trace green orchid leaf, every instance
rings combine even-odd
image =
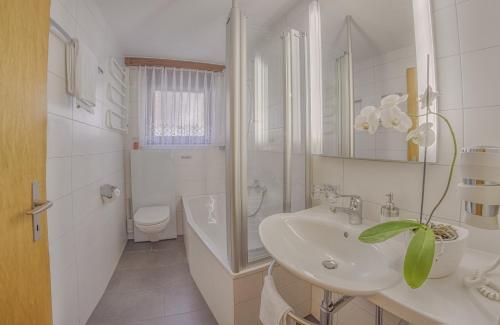
[[[405,231],[410,230],[422,228],[425,226],[416,221],[410,220],[401,220],[399,221],[391,221],[383,223],[377,225],[367,229],[360,234],[359,240],[366,243],[375,243],[382,242],[395,236]]]
[[[435,253],[435,236],[433,230],[430,228],[419,228],[411,240],[408,246],[404,262],[404,278],[408,285],[413,289],[418,288],[426,281],[432,267]]]

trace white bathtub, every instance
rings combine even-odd
[[[223,265],[229,270],[229,262],[227,256],[227,236],[225,194],[220,192],[220,194],[197,196],[187,196],[183,197],[183,204],[185,220],[187,224],[191,227],[204,244],[219,261]]]
[[[186,221],[189,225],[197,234],[207,247],[228,270],[230,270],[227,251],[226,201],[225,193],[218,194],[195,196],[187,196],[183,197],[183,203]],[[258,234],[258,227],[263,216],[259,215],[249,218],[247,227],[248,231],[248,242],[249,256],[251,261],[267,255]]]
[[[257,263],[239,273],[232,273],[227,256],[227,239],[225,193],[220,194],[183,197],[184,218],[183,223],[184,237],[190,272],[195,282],[215,317],[219,325],[259,325],[258,317],[260,298],[260,293],[264,276],[267,271],[268,261]],[[274,270],[274,276],[279,290],[295,311],[303,316],[309,314],[311,301],[311,286],[279,267]],[[249,256],[259,257],[265,252],[258,236],[258,226],[261,217],[249,218],[248,226],[249,248]]]

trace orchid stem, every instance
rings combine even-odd
[[[434,114],[444,120],[448,127],[450,131],[452,137],[453,143],[453,157],[450,168],[447,184],[443,194],[440,199],[431,212],[425,225],[429,225],[430,221],[438,207],[440,206],[447,194],[451,185],[458,153],[457,146],[457,141],[455,133],[448,119],[444,115],[430,111],[431,114]]]
[[[422,225],[423,221],[424,208],[425,196],[426,183],[427,167],[427,157],[428,149],[427,144],[424,148],[424,162],[423,169],[422,186],[421,199],[420,210],[419,221]],[[426,99],[426,112],[425,116],[426,122],[427,124],[429,120],[429,113],[431,112],[430,107],[430,56],[428,53],[427,58],[427,74],[426,72],[427,79],[426,86],[427,84]]]

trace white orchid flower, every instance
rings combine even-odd
[[[429,86],[424,93],[424,94],[419,97],[419,101],[421,102],[421,107],[423,108],[427,107],[427,98],[429,95],[429,101],[430,105],[432,105],[439,95],[439,93],[433,90],[432,87]]]
[[[360,113],[355,119],[355,126],[354,124],[356,130],[365,131],[372,135],[376,133],[380,124],[379,117],[379,109],[373,106],[367,106],[362,109]]]
[[[392,128],[400,132],[406,133],[412,127],[413,123],[410,117],[405,113],[397,106],[392,107],[384,108],[380,113],[381,124],[386,128]]]
[[[389,108],[398,107],[399,104],[406,102],[408,98],[408,94],[402,95],[392,94],[384,97],[381,101],[381,107],[379,108],[383,109],[381,110]]]
[[[436,139],[436,135],[433,129],[433,123],[424,123],[417,128],[409,132],[407,136],[407,141],[411,141],[415,144],[422,146],[429,147],[433,145]]]

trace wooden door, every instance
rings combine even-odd
[[[47,101],[46,96],[48,51],[49,15],[50,0],[0,0],[0,325],[51,325],[51,308],[49,264],[46,213],[41,215],[41,240],[34,241],[32,216],[25,213],[32,208],[32,182],[36,180],[40,182],[41,200],[45,199]]]

